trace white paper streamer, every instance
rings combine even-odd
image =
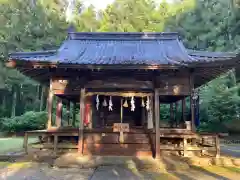
[[[109,104],[109,111],[112,111],[113,109],[112,97],[110,95]]]
[[[99,99],[99,95],[97,95],[96,98],[96,109],[99,110],[99,101],[100,103]]]
[[[150,107],[150,99],[148,95],[146,103],[146,110],[149,111]]]
[[[135,109],[135,104],[134,97],[132,97],[131,100],[131,111],[134,111]]]
[[[105,97],[104,100],[102,104],[105,108],[107,106],[107,102]]]
[[[153,117],[152,111],[151,107],[148,112],[148,125],[147,123],[148,129],[152,129],[153,127],[153,119],[152,115]]]

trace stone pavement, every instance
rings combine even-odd
[[[30,163],[32,164],[30,165],[25,164],[24,166],[6,167],[1,169],[0,172],[0,179],[3,180],[119,180],[137,180],[142,179],[141,177],[135,174],[129,170],[121,167],[115,166],[101,166],[95,169],[89,169],[67,168],[52,168],[45,164],[38,165],[34,163]]]
[[[92,175],[94,171],[93,169],[84,169],[68,168],[64,168],[62,169],[49,167],[49,166],[45,164],[40,164],[32,163],[30,164],[26,164],[22,166],[20,165],[21,166],[12,167],[10,166],[0,169],[0,180],[88,180]]]
[[[240,173],[235,173],[227,170],[223,168],[218,169],[219,167],[210,169],[196,168],[190,168],[189,170],[171,171],[159,173],[153,172],[140,172],[132,170],[119,166],[110,165],[108,166],[100,166],[94,169],[65,168],[57,168],[51,167],[47,164],[27,163],[14,163],[4,167],[0,168],[0,180],[142,180],[140,179],[149,180],[184,180],[229,180],[238,180]]]

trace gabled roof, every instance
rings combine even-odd
[[[123,33],[113,32],[114,33],[96,32],[84,32],[80,33],[70,32],[67,39],[62,44],[59,49],[50,51],[20,52],[9,54],[9,60],[6,64],[7,66],[17,68],[26,75],[39,80],[49,82],[51,68],[60,70],[65,69],[67,74],[71,73],[67,69],[72,69],[77,72],[80,68],[84,72],[96,69],[121,70],[146,69],[163,69],[174,70],[179,69],[182,67],[187,68],[192,71],[194,68],[195,86],[197,87],[215,78],[221,74],[235,67],[238,67],[240,63],[240,54],[221,52],[213,52],[197,51],[186,49],[183,44],[177,33],[131,33],[127,32]]]
[[[198,61],[198,59],[189,55],[177,33],[95,33],[69,33],[68,38],[63,43],[59,49],[55,51],[50,51],[26,53],[25,52],[13,53],[10,54],[10,59],[27,61],[48,62],[55,62],[65,64],[102,65],[106,64],[110,65],[119,64],[126,64],[157,65],[165,64],[178,65],[184,65]]]

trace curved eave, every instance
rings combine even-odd
[[[96,70],[105,69],[147,69],[153,70],[156,69],[177,69],[181,67],[182,66],[177,65],[167,64],[88,64],[68,63],[61,63],[57,61],[56,62],[44,61],[36,61],[16,59],[10,59],[4,64],[8,67],[13,68],[28,68],[26,69],[32,68],[36,69],[49,68],[58,68],[81,69],[98,69]]]
[[[227,67],[231,67],[238,66],[240,62],[240,58],[239,54],[228,52],[210,52],[200,51],[188,50],[189,55],[194,58],[198,60],[188,65],[191,67],[223,67],[223,66]]]
[[[233,68],[223,68],[213,67],[211,68],[207,68],[209,69],[203,68],[195,68],[194,71],[194,87],[197,88],[205,84],[206,84],[222,75],[232,69]]]

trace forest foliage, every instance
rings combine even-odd
[[[12,69],[5,68],[3,64],[9,52],[20,51],[30,51],[56,49],[66,37],[68,29],[72,24],[77,31],[101,31],[140,32],[144,31],[151,32],[179,32],[186,47],[190,49],[212,51],[225,51],[238,52],[240,45],[240,25],[239,0],[187,0],[177,1],[173,4],[163,1],[156,3],[158,1],[146,0],[116,0],[105,9],[97,11],[93,6],[86,7],[79,1],[75,1],[71,22],[67,22],[65,14],[68,0],[0,0],[0,20],[1,24],[0,31],[0,57],[2,64],[0,64],[0,118],[1,124],[12,129],[9,131],[16,130],[17,125],[12,128],[12,123],[22,120],[21,117],[25,115],[29,120],[29,124],[35,122],[34,117],[39,116],[33,112],[44,111],[46,106],[46,89],[17,71]],[[220,129],[226,131],[225,127],[237,122],[239,126],[240,100],[239,80],[234,71],[230,72],[209,83],[200,89],[201,106],[201,125],[200,129],[212,131],[216,131]],[[167,116],[169,110],[165,107],[161,109],[161,116]],[[39,128],[42,127],[40,121]],[[35,129],[38,127],[30,126]],[[6,125],[8,121],[12,122]]]

